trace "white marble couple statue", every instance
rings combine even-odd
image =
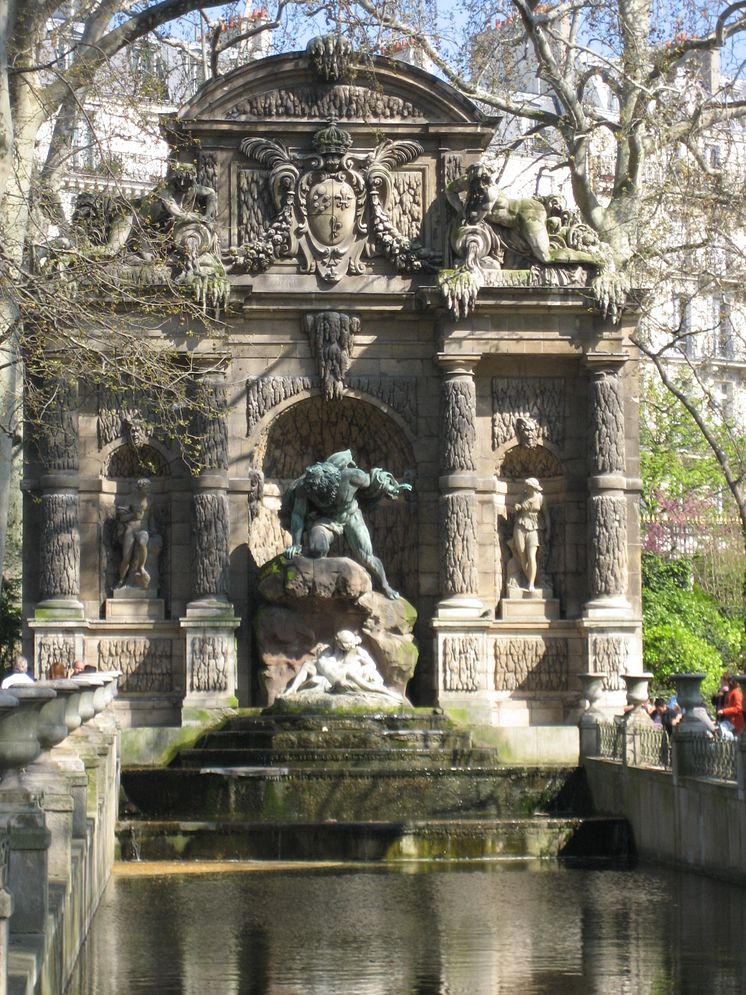
[[[360,636],[350,630],[342,629],[335,634],[334,646],[325,645],[320,648],[315,660],[305,662],[280,697],[324,694],[375,697],[405,705],[409,704],[406,699],[395,691],[386,687],[373,659],[362,646]]]

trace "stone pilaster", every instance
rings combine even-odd
[[[476,475],[476,390],[473,373],[480,355],[465,354],[454,356],[439,354],[438,360],[443,372],[442,445],[440,456],[440,510],[439,521],[440,599],[437,610],[438,618],[471,619],[482,616],[484,606],[478,595],[478,567]]]
[[[201,440],[200,473],[193,479],[193,532],[194,542],[193,597],[187,606],[186,617],[179,621],[186,637],[186,681],[183,719],[187,722],[190,709],[202,709],[234,703],[237,677],[234,631],[240,623],[229,600],[229,556],[230,526],[228,492],[228,444],[225,375],[221,372],[211,372],[202,377],[197,389],[199,409],[195,417],[195,436]]]

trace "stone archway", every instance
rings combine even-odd
[[[413,450],[399,424],[371,403],[349,396],[330,402],[318,396],[310,396],[287,408],[274,419],[255,451],[255,465],[263,470],[265,484],[275,484],[281,491],[309,465],[337,451],[351,449],[355,460],[364,470],[377,466],[389,470],[400,480],[414,479],[416,464]],[[416,602],[418,595],[418,542],[416,496],[411,499],[381,502],[367,517],[374,548],[384,563],[391,584],[410,600]],[[342,540],[337,555],[349,555]],[[266,529],[275,528],[268,522]]]

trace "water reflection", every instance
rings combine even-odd
[[[746,890],[691,875],[651,869],[624,871],[567,869],[548,865],[453,865],[411,871],[370,868],[216,873],[113,878],[97,914],[69,995],[399,995],[462,995],[598,993],[602,995],[716,992],[720,995],[742,992],[746,968],[744,945]]]

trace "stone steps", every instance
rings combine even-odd
[[[285,749],[223,748],[211,745],[208,749],[181,750],[178,760],[178,767],[207,769],[224,768],[279,767],[306,768],[310,766],[387,768],[404,766],[413,767],[430,767],[447,764],[451,767],[488,767],[495,761],[494,752],[489,750],[449,750],[421,749],[416,747],[379,749],[373,748],[358,749],[342,748],[315,749],[303,747]]]
[[[429,818],[530,817],[538,812],[552,811],[575,773],[572,769],[450,767],[388,768],[335,768],[314,765],[286,767],[179,768],[132,768],[122,771],[122,786],[133,811],[148,819],[251,819],[258,822],[287,821],[292,822],[424,819]]]
[[[584,820],[585,792],[583,774],[573,767],[503,766],[496,750],[473,747],[470,735],[434,711],[413,714],[271,715],[238,717],[205,734],[193,748],[182,750],[169,769],[127,768],[121,774],[126,802],[118,834],[123,859],[256,859],[375,860],[558,857],[579,846],[581,851],[624,852],[629,843],[616,820]]]
[[[243,821],[123,821],[118,826],[119,857],[124,860],[308,860],[369,861],[521,859],[553,858],[622,859],[630,855],[631,842],[626,820],[611,818],[561,818],[537,817],[530,819],[498,820],[429,820],[425,821],[321,823],[278,822],[266,824]]]

